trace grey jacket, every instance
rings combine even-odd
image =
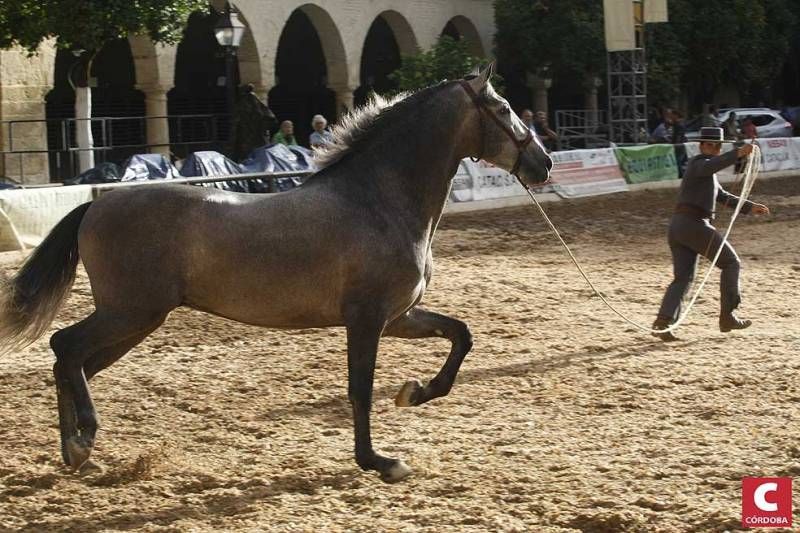
[[[688,164],[682,181],[677,203],[696,207],[707,213],[709,217],[713,218],[715,202],[734,208],[740,198],[725,191],[719,183],[715,173],[720,170],[736,163],[737,159],[737,151],[735,149],[717,157],[701,154],[691,159]],[[748,213],[754,204],[747,200],[742,207],[742,213]]]

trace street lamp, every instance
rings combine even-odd
[[[236,51],[240,45],[243,36],[245,31],[245,25],[240,21],[238,12],[226,0],[226,3],[224,11],[214,27],[215,38],[224,49],[226,72],[226,93],[227,107],[230,118],[230,122],[229,127],[232,127],[232,123],[234,111],[235,91],[234,80],[234,63],[236,56]]]

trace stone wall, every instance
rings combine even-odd
[[[30,56],[26,51],[19,49],[0,51],[0,118],[3,122],[0,131],[0,145],[3,151],[13,150],[26,151],[47,149],[47,141],[46,128],[43,122],[28,123],[24,122],[7,123],[7,121],[41,120],[45,117],[44,97],[52,86],[55,51],[50,41],[41,46],[38,55]],[[48,159],[46,154],[4,154],[0,161],[0,176],[4,176],[23,183],[40,183],[49,181]]]

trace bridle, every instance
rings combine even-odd
[[[519,168],[522,155],[525,149],[533,141],[533,135],[530,129],[526,128],[526,136],[523,140],[518,139],[510,127],[505,124],[495,113],[488,109],[485,103],[481,100],[467,81],[463,80],[459,80],[461,85],[470,97],[478,110],[481,122],[481,130],[485,132],[485,128],[483,124],[483,118],[484,114],[490,117],[507,135],[518,149],[518,155],[510,173],[516,177]],[[482,135],[482,144],[481,155],[473,160],[474,161],[481,159],[485,152],[485,135]]]

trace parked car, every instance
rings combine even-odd
[[[766,108],[730,108],[728,109],[722,109],[715,117],[721,125],[728,118],[731,112],[735,112],[738,125],[740,126],[745,119],[750,118],[756,127],[758,137],[792,137],[793,128],[792,123],[786,120],[779,111],[773,110]],[[686,136],[689,141],[693,141],[699,137],[699,132],[701,124],[701,118],[697,118],[686,124]]]

